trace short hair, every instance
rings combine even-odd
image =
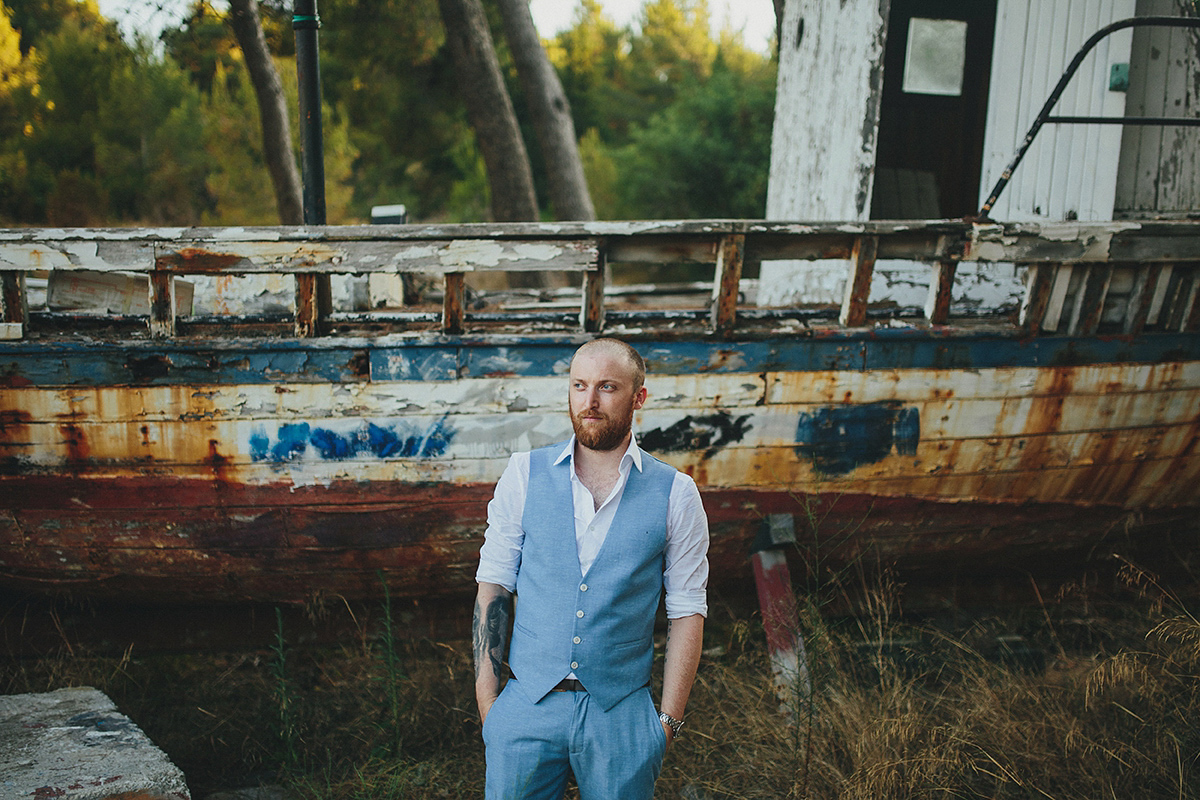
[[[621,340],[609,337],[592,339],[578,348],[573,355],[571,361],[572,365],[577,356],[586,351],[599,349],[609,354],[625,360],[631,369],[633,381],[633,391],[638,391],[644,384],[646,369],[644,358],[632,346]]]

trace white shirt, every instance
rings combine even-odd
[[[697,614],[707,615],[706,589],[708,576],[708,524],[696,484],[690,476],[680,472],[675,475],[668,500],[664,582],[667,616],[671,619]],[[488,523],[476,578],[477,582],[494,583],[514,593],[524,537],[522,521],[529,482],[530,453],[513,453],[500,479],[488,507]],[[641,452],[634,438],[621,459],[617,484],[597,510],[590,492],[577,477],[573,460],[575,441],[573,436],[554,463],[571,460],[570,475],[577,547],[581,570],[585,575],[597,556],[612,524],[629,475],[633,468],[642,469]]]

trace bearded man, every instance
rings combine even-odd
[[[700,657],[706,603],[708,524],[694,480],[639,449],[632,433],[633,413],[646,403],[645,362],[633,347],[616,339],[596,339],[578,348],[571,361],[567,405],[575,434],[569,441],[511,457],[488,507],[488,524],[481,552],[473,634],[477,698],[486,750],[486,798],[561,798],[572,773],[582,800],[650,800],[666,750],[679,732]],[[667,638],[661,704],[656,710],[650,691],[654,619],[665,588]],[[513,674],[501,692],[505,656]],[[508,627],[515,595],[517,599],[510,649]]]

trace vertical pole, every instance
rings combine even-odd
[[[316,0],[295,0],[293,19],[296,43],[296,55],[299,92],[299,111],[301,119],[301,138],[304,222],[308,225],[322,225],[326,224],[325,184],[321,114],[322,101],[319,64],[318,31],[320,26]]]
[[[795,541],[794,518],[789,514],[770,514],[764,521],[752,549],[751,559],[764,627],[767,638],[770,662],[777,695],[781,701],[781,711],[795,719],[810,699],[812,689],[804,643],[799,624],[798,608],[783,547]]]
[[[318,31],[320,27],[316,0],[295,0],[293,18],[296,43],[296,56],[301,124],[301,147],[304,224],[309,225],[326,225],[325,183],[321,113],[322,101],[319,62]],[[324,323],[332,309],[332,294],[329,274],[313,274],[308,276],[296,275],[296,336],[308,337],[321,335]]]

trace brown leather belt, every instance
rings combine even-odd
[[[565,678],[550,690],[556,692],[581,691],[587,691],[582,683],[576,679],[567,679]]]

